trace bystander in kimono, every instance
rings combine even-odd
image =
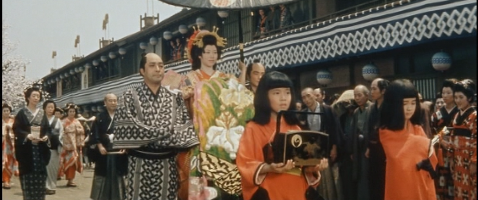
[[[97,146],[92,149],[90,147],[89,151],[94,151],[94,153],[90,153],[89,159],[95,162],[94,176],[92,185],[90,198],[94,200],[121,200],[124,198],[125,184],[124,177],[127,173],[128,158],[124,150],[112,150],[112,143],[114,139],[114,135],[113,130],[115,113],[117,106],[117,96],[109,92],[104,98],[104,102],[106,109],[96,116],[92,126],[92,132],[90,144]]]
[[[258,85],[261,78],[265,73],[265,66],[261,63],[259,59],[254,59],[253,62],[247,65],[245,76],[246,80],[246,88],[255,93]]]
[[[127,149],[128,161],[128,168],[125,195],[126,200],[148,199],[163,200],[176,199],[178,195],[178,184],[180,180],[177,167],[177,153],[191,148],[199,143],[197,136],[193,133],[193,125],[189,116],[181,93],[167,89],[160,83],[164,77],[164,63],[160,56],[154,53],[147,53],[140,58],[140,73],[145,81],[138,86],[127,90],[120,99],[119,107],[114,116],[113,149]]]
[[[287,7],[283,4],[281,4],[280,7],[280,23],[279,28],[283,30],[281,31],[284,32],[290,29],[293,24],[292,14],[291,13],[288,7]]]
[[[348,148],[352,148],[353,174],[353,179],[357,189],[357,200],[368,200],[370,192],[369,191],[369,158],[365,156],[368,146],[368,142],[369,132],[368,128],[369,113],[370,115],[369,108],[372,103],[368,100],[370,92],[366,86],[362,85],[357,85],[354,89],[354,99],[358,107],[354,111],[352,123],[352,145]]]
[[[254,101],[255,114],[251,121],[247,123],[244,133],[240,140],[236,163],[242,176],[241,182],[244,200],[314,200],[318,199],[318,194],[315,189],[321,179],[321,175],[320,171],[328,167],[328,160],[324,158],[319,165],[306,167],[296,166],[294,160],[288,160],[284,163],[274,163],[269,151],[273,151],[270,147],[276,133],[277,117],[280,110],[295,110],[293,85],[289,78],[284,73],[274,71],[265,74],[259,83]],[[294,113],[285,113],[281,119],[280,129],[282,133],[291,130],[300,130],[299,126],[299,122]]]
[[[385,179],[386,165],[386,160],[385,153],[379,139],[380,117],[380,111],[386,89],[390,83],[389,81],[381,78],[377,78],[371,82],[371,87],[370,96],[375,102],[369,106],[368,131],[367,144],[367,149],[365,155],[369,162],[369,173],[368,177],[369,181],[369,190],[370,200],[384,200]]]
[[[437,163],[437,158],[431,146],[431,141],[426,135],[420,124],[420,104],[417,91],[411,81],[404,79],[399,79],[392,82],[386,89],[380,113],[380,123],[379,138],[384,150],[386,157],[386,163],[385,188],[384,199],[389,200],[402,200],[406,199],[423,200],[432,200],[436,199],[435,188],[433,178],[436,176],[435,167]]]
[[[18,163],[15,157],[14,150],[14,134],[12,130],[12,127],[14,120],[10,115],[12,111],[12,107],[9,104],[5,103],[2,106],[2,181],[4,189],[10,189],[11,187],[10,181],[13,175],[17,176],[19,175],[18,168]]]
[[[78,106],[72,103],[69,103],[64,110],[67,112],[67,117],[62,121],[64,132],[62,139],[62,144],[63,144],[60,161],[60,167],[62,171],[65,175],[67,182],[66,187],[76,187],[77,185],[73,181],[75,177],[76,172],[81,173],[83,172],[82,155],[82,148],[84,144],[84,129],[80,122],[76,119],[78,115]]]
[[[63,135],[63,127],[60,119],[57,118],[54,114],[56,107],[56,103],[51,100],[46,100],[43,104],[43,110],[45,111],[45,115],[47,119],[50,128],[46,135],[49,137],[50,143],[50,151],[51,155],[50,160],[47,166],[46,194],[49,195],[55,194],[56,192],[58,174],[60,163],[61,143],[61,139],[60,139]]]
[[[454,189],[453,178],[450,169],[450,163],[452,160],[452,152],[447,151],[451,141],[450,134],[442,135],[441,142],[435,149],[438,159],[437,171],[439,177],[435,181],[435,185],[437,194],[437,198],[441,200],[448,200],[454,198]],[[446,127],[452,127],[452,122],[455,116],[459,110],[456,105],[454,100],[453,93],[454,88],[457,81],[456,79],[447,79],[443,82],[443,86],[441,88],[441,97],[445,105],[439,109],[432,113],[431,120],[431,126],[435,133],[440,133]],[[438,106],[438,98],[436,104]],[[444,130],[449,133],[447,129]]]
[[[18,111],[13,124],[13,131],[15,135],[15,155],[17,159],[19,168],[20,182],[24,200],[45,200],[47,171],[46,167],[50,159],[50,153],[48,136],[46,135],[49,129],[48,121],[42,108],[38,108],[38,104],[42,98],[42,94],[39,86],[35,85],[34,86],[27,88],[24,93],[27,106]]]
[[[453,94],[457,106],[459,111],[455,116],[452,123],[453,129],[451,137],[451,143],[448,147],[452,154],[451,170],[454,182],[454,199],[477,199],[477,117],[477,110],[471,106],[474,100],[473,96],[476,92],[476,85],[471,79],[465,79],[455,84]]]

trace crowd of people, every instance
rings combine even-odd
[[[93,118],[91,128],[79,114],[77,105],[69,103],[62,110],[51,100],[42,100],[40,88],[31,86],[25,90],[26,107],[21,109],[12,117],[12,107],[5,103],[2,106],[2,180],[4,189],[9,189],[12,176],[19,176],[24,200],[45,199],[45,194],[55,194],[57,178],[66,177],[68,187],[75,187],[75,173],[83,171],[84,163],[95,162],[90,198],[96,200],[177,199],[286,200],[326,200],[461,199],[476,199],[476,84],[471,80],[445,80],[439,97],[430,112],[422,112],[425,108],[420,101],[419,93],[410,80],[402,79],[391,81],[380,78],[375,79],[370,86],[360,85],[346,91],[329,106],[324,102],[325,90],[321,88],[304,87],[296,93],[294,85],[286,74],[276,71],[266,72],[266,67],[257,60],[247,65],[240,62],[241,75],[237,77],[217,70],[216,65],[225,41],[214,31],[201,31],[192,35],[188,54],[192,63],[192,69],[183,79],[179,88],[174,89],[164,81],[165,71],[163,60],[155,52],[141,55],[139,69],[143,84],[127,90],[119,98],[114,94],[106,94],[103,101],[106,109]],[[309,166],[299,166],[294,159],[278,162],[273,157],[273,141],[277,132],[286,132],[292,130],[312,130],[326,133],[328,140],[320,143],[327,153],[319,162]],[[319,115],[285,113],[278,123],[277,115],[283,110],[323,113]]]

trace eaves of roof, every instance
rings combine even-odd
[[[60,74],[67,70],[73,66],[77,66],[81,63],[98,57],[112,50],[130,43],[135,42],[143,37],[151,34],[156,31],[173,23],[181,20],[190,16],[206,11],[207,10],[201,9],[182,9],[181,11],[175,14],[168,18],[161,21],[157,24],[143,30],[133,33],[118,40],[114,41],[108,45],[93,52],[81,59],[71,62],[66,65],[43,77],[43,81],[49,78]]]

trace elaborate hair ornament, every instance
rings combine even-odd
[[[34,84],[32,85],[31,85],[24,89],[24,93],[25,93],[29,90],[31,89],[38,90],[41,94],[42,92],[41,84]]]
[[[187,55],[190,62],[192,63],[192,58],[191,54],[193,46],[195,46],[199,48],[203,48],[204,46],[203,38],[208,35],[212,36],[216,38],[216,46],[220,47],[224,47],[227,43],[227,39],[220,36],[217,33],[219,29],[218,27],[214,26],[212,31],[202,30],[193,26],[194,31],[190,38],[188,42],[187,49],[188,47],[188,53]]]
[[[76,104],[72,103],[67,103],[65,109],[64,110],[72,109],[72,108],[76,110],[78,107]]]

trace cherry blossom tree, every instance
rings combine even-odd
[[[8,35],[7,31],[9,27],[2,19],[2,102],[6,101],[12,105],[15,108],[22,106],[25,101],[24,98],[23,92],[26,87],[32,83],[25,78],[25,73],[28,61],[20,56],[15,54],[16,45],[8,39]]]

